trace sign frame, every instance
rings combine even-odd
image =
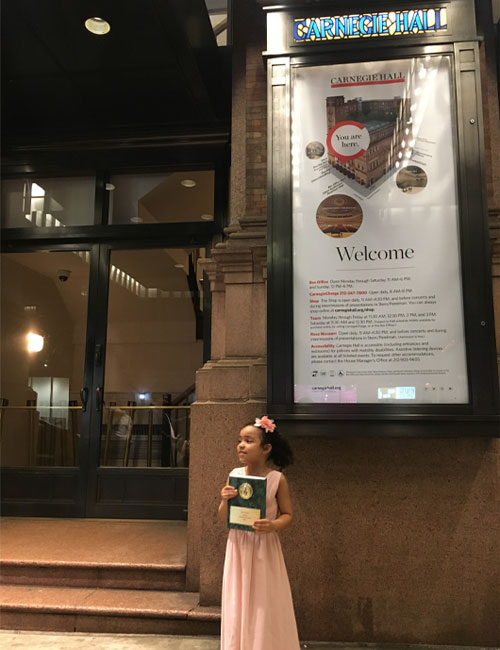
[[[451,30],[447,34],[448,42],[438,42],[435,35],[426,38],[398,37],[389,43],[387,39],[370,39],[370,49],[353,51],[351,42],[334,41],[326,52],[325,46],[313,44],[314,50],[302,47],[302,52],[283,51],[281,41],[274,50],[277,56],[269,55],[272,38],[268,33],[268,363],[268,412],[279,420],[285,433],[300,435],[349,435],[443,437],[474,436],[500,437],[498,382],[486,203],[482,112],[479,72],[479,48],[477,40],[450,40]],[[459,233],[462,276],[463,310],[470,401],[466,404],[398,404],[294,403],[292,237],[291,110],[291,69],[295,66],[313,66],[418,57],[434,54],[448,55],[451,59],[451,90],[454,109],[459,212]],[[275,24],[279,15],[285,27],[300,13],[294,12],[270,13],[268,24]],[[461,16],[474,6],[471,2],[460,0],[456,6]],[[432,3],[448,5],[448,23],[455,26],[457,16],[449,3]]]
[[[364,47],[372,49],[404,45],[438,44],[477,39],[475,24],[475,16],[473,0],[439,0],[423,2],[419,0],[400,0],[399,2],[383,0],[332,3],[324,0],[306,5],[303,1],[285,0],[280,6],[271,0],[257,0],[267,12],[267,49],[264,53],[266,57],[326,52],[337,50],[359,49],[361,42]],[[327,41],[297,42],[294,36],[294,21],[298,19],[317,18],[332,16],[339,17],[379,13],[417,10],[422,8],[445,9],[447,19],[447,30],[428,31],[424,34],[396,34],[367,39],[363,37]]]

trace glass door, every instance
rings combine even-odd
[[[86,355],[88,336],[87,323],[91,269],[91,249],[3,253],[1,259],[2,365],[1,369],[0,428],[2,467],[2,508],[4,514],[21,514],[78,516],[84,513],[85,478],[81,468],[86,466],[89,429],[88,406],[90,369]]]
[[[115,249],[103,246],[101,252],[101,295],[94,355],[94,404],[92,416],[91,468],[89,474],[87,505],[89,515],[102,517],[185,518],[187,510],[190,405],[194,398],[195,372],[203,363],[203,310],[201,284],[195,273],[199,249],[171,248]]]
[[[61,250],[7,253],[2,255],[2,379],[0,401],[0,426],[2,453],[2,505],[4,514],[22,515],[157,518],[184,519],[187,512],[190,404],[194,401],[195,372],[203,363],[203,295],[196,271],[199,248],[119,248],[98,244],[83,250]]]

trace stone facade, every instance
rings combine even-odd
[[[369,642],[404,642],[495,646],[500,644],[500,441],[487,439],[320,438],[292,439],[297,462],[287,471],[295,509],[294,524],[281,535],[302,639]],[[239,428],[266,409],[266,73],[261,53],[265,48],[265,23],[263,14],[254,2],[235,3],[234,102],[230,224],[224,241],[218,244],[205,264],[213,292],[212,359],[197,374],[197,403],[193,406],[188,543],[188,586],[200,590],[203,605],[219,603],[226,531],[216,517],[219,494],[228,472],[237,464],[235,448]],[[483,86],[488,194],[493,250],[493,275],[497,321],[500,325],[500,172],[498,111],[495,71],[490,42],[483,47]]]

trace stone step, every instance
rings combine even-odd
[[[219,635],[220,627],[220,607],[203,607],[199,605],[199,594],[190,592],[157,591],[152,590],[41,586],[8,584],[0,587],[0,628],[5,629],[71,632],[90,632],[156,634]]]
[[[48,561],[26,560],[0,560],[0,581],[5,584],[58,586],[98,588],[139,589],[181,591],[185,589],[185,564],[154,564],[90,562]]]

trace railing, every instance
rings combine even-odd
[[[48,406],[42,405],[12,406],[4,403],[8,400],[2,399],[0,405],[0,442],[2,446],[2,466],[78,466],[80,420],[78,412],[82,410],[80,405]],[[5,428],[9,424],[9,432],[14,432],[15,436],[13,441],[5,439]],[[11,417],[18,413],[21,417]],[[7,413],[12,416],[7,418]]]
[[[101,466],[189,467],[189,439],[190,405],[142,406],[133,405],[121,406],[113,404],[104,406],[101,430]],[[51,406],[40,405],[10,406],[4,398],[0,402],[0,442],[2,446],[3,466],[78,466],[79,461],[81,405]],[[5,438],[6,426],[14,438]]]
[[[153,467],[153,442],[155,437],[160,439],[160,446],[159,455],[157,450],[155,466],[187,467],[189,462],[189,442],[190,406],[138,406],[134,405],[120,406],[113,405],[105,407],[106,414],[103,433],[101,465],[109,466],[109,459],[110,445],[114,440],[123,441],[123,445],[116,445],[118,453],[122,455],[122,463],[124,467],[129,466],[131,446],[134,437],[142,436],[146,438],[146,467]],[[160,416],[160,422],[154,422],[156,413]],[[113,460],[118,460],[116,452]],[[145,418],[140,417],[144,412]]]

